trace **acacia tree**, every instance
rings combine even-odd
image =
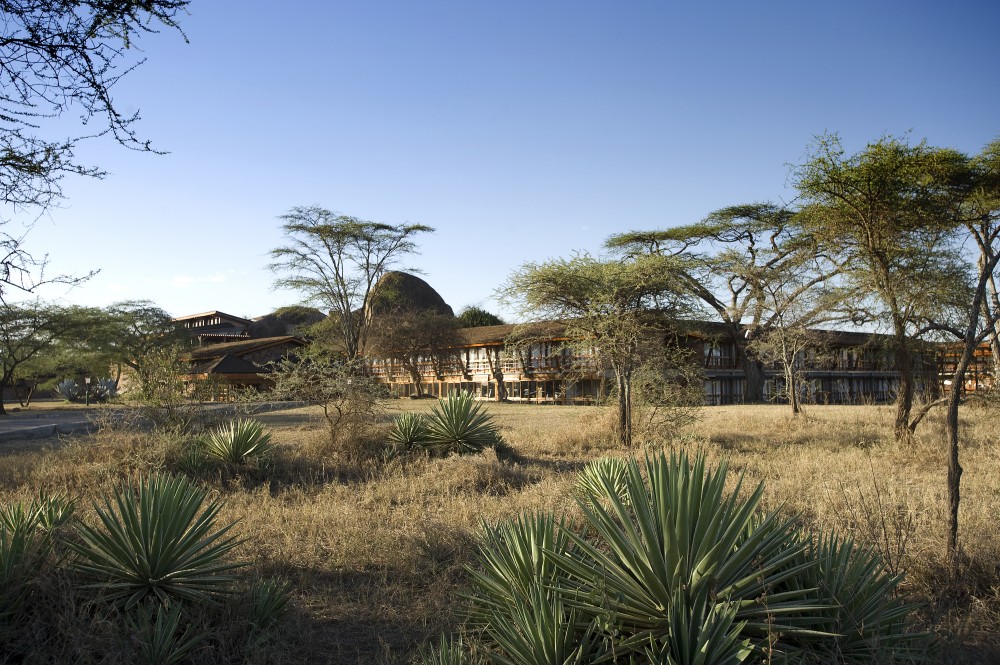
[[[395,311],[377,315],[372,323],[372,338],[375,355],[398,362],[409,373],[418,397],[422,396],[423,371],[428,364],[439,378],[459,363],[456,352],[459,343],[457,333],[459,327],[457,318],[429,311]]]
[[[970,259],[971,297],[959,309],[959,315],[952,324],[938,323],[937,328],[952,334],[959,341],[960,349],[951,380],[951,389],[946,398],[946,445],[948,457],[949,530],[947,549],[953,563],[958,564],[958,520],[960,501],[960,481],[963,470],[959,461],[959,406],[963,396],[966,374],[976,351],[984,340],[995,338],[1000,311],[990,284],[995,282],[997,269],[1000,262],[1000,139],[987,146],[980,155],[972,158],[953,150],[941,150],[939,156],[949,191],[951,204],[946,218],[954,224],[956,232],[974,248],[974,258]]]
[[[141,382],[146,382],[145,361],[154,351],[166,347],[183,347],[191,340],[168,313],[149,300],[118,302],[105,309],[103,321],[89,335],[92,347],[105,356],[108,365],[116,368],[115,380],[119,382],[124,367],[130,368]]]
[[[801,413],[801,386],[807,363],[806,353],[820,351],[823,347],[823,334],[815,327],[841,318],[838,309],[847,296],[840,289],[823,287],[800,291],[801,280],[810,278],[792,273],[783,280],[773,280],[764,285],[764,305],[771,313],[774,322],[762,330],[748,341],[748,348],[756,358],[765,363],[778,366],[782,372],[784,387],[783,391],[794,417]]]
[[[941,171],[949,166],[949,155],[924,143],[912,146],[902,139],[887,136],[853,155],[846,154],[837,135],[818,136],[805,162],[795,170],[795,181],[806,207],[801,216],[805,224],[829,251],[835,252],[844,259],[844,279],[860,293],[869,294],[858,306],[867,311],[866,319],[886,325],[891,337],[890,348],[900,374],[894,430],[898,440],[912,433],[910,418],[916,391],[915,365],[918,358],[918,338],[928,330],[926,324],[955,294],[954,284],[963,282],[964,267],[957,262],[955,249],[951,244],[954,224],[947,214],[947,187]]]
[[[462,309],[457,316],[461,328],[468,328],[501,325],[505,323],[500,317],[488,311],[476,306],[469,306]]]
[[[4,16],[0,28],[0,199],[10,212],[45,209],[62,198],[61,181],[67,174],[99,178],[106,175],[99,167],[78,162],[73,152],[83,140],[107,135],[128,149],[155,152],[148,141],[141,139],[136,132],[137,112],[123,112],[115,103],[111,89],[125,75],[143,63],[136,46],[141,36],[165,28],[179,30],[177,17],[186,10],[188,0],[124,0],[110,3],[105,0],[3,0],[0,4]],[[6,286],[29,291],[46,282],[76,283],[90,276],[45,276],[46,257],[39,258],[24,249],[24,234],[0,232],[0,299]],[[78,136],[45,136],[45,124],[70,112],[77,113],[84,128]]]
[[[92,311],[85,308],[67,308],[40,302],[12,304],[0,302],[0,380],[0,393],[6,388],[14,385],[19,370],[50,350],[61,340],[72,338],[83,329],[91,318]],[[2,398],[0,398],[0,415],[6,415]]]
[[[282,276],[275,280],[275,286],[302,292],[306,301],[330,312],[337,331],[343,354],[350,363],[358,359],[365,353],[371,320],[367,308],[375,295],[375,288],[381,276],[397,264],[400,258],[417,251],[417,246],[413,239],[416,235],[434,231],[430,226],[415,224],[393,225],[362,220],[314,207],[295,207],[281,218],[287,244],[271,251],[272,262],[268,268]]]
[[[743,370],[745,379],[744,401],[757,402],[763,399],[764,365],[749,341],[767,334],[777,326],[789,324],[788,310],[799,300],[809,298],[812,291],[835,277],[842,270],[838,262],[820,250],[813,236],[803,229],[794,211],[767,202],[725,207],[712,213],[700,223],[656,231],[632,231],[612,236],[606,242],[606,247],[626,255],[652,254],[677,258],[674,274],[680,286],[721,320]],[[777,285],[783,285],[783,309],[776,309],[767,292]],[[795,289],[785,288],[794,282]]]
[[[582,345],[596,348],[598,353],[609,365],[615,377],[618,409],[618,434],[620,442],[627,447],[632,443],[632,396],[633,378],[643,362],[645,345],[661,343],[666,329],[686,306],[685,297],[676,291],[675,261],[664,256],[646,255],[624,260],[603,260],[582,254],[569,259],[557,259],[541,263],[527,263],[509,277],[499,291],[500,300],[515,307],[524,317],[536,320],[553,320],[565,325],[567,337]]]

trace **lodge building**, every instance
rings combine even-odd
[[[496,399],[499,382],[503,382],[508,400],[518,402],[589,404],[606,398],[614,384],[613,373],[601,362],[599,350],[570,344],[561,325],[551,323],[535,325],[526,336],[522,327],[510,325],[460,329],[458,345],[432,356],[417,358],[421,394],[436,398],[461,389],[485,400]],[[817,331],[823,347],[805,351],[798,360],[802,382],[800,390],[803,402],[827,404],[887,403],[893,401],[900,374],[882,336],[863,333]],[[735,345],[727,339],[721,324],[693,323],[681,337],[703,372],[705,403],[711,405],[743,403],[746,383],[743,367]],[[371,374],[388,386],[391,394],[398,397],[417,397],[418,391],[411,368],[396,360],[375,358],[370,361]],[[764,398],[773,402],[784,398],[783,375],[778,366],[765,367]],[[917,368],[918,389],[938,390],[933,354]],[[511,341],[527,337],[531,342]]]

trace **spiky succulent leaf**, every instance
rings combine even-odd
[[[206,443],[205,452],[210,455],[230,464],[241,466],[260,459],[272,453],[273,447],[270,443],[271,435],[265,431],[263,422],[253,419],[240,419],[222,426],[211,432]]]
[[[228,534],[234,523],[215,530],[215,522],[222,505],[214,501],[203,507],[207,493],[181,477],[157,474],[139,479],[137,490],[128,485],[115,491],[113,498],[105,499],[103,506],[94,506],[101,524],[96,527],[79,524],[79,541],[69,545],[80,555],[75,567],[83,574],[95,580],[89,587],[99,591],[110,600],[132,607],[148,596],[154,596],[163,603],[173,599],[204,602],[229,591],[235,578],[229,573],[244,564],[225,561],[225,555],[241,541]]]
[[[390,430],[388,436],[391,442],[402,448],[410,448],[422,445],[427,441],[427,426],[423,415],[407,412],[396,417]]]
[[[476,453],[494,445],[499,435],[493,419],[468,392],[451,393],[432,407],[432,412],[427,420],[426,446],[440,455]]]

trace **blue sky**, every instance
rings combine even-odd
[[[314,204],[368,220],[428,224],[437,232],[421,239],[421,254],[407,260],[457,310],[473,303],[497,311],[490,294],[519,264],[597,250],[610,233],[691,223],[728,204],[789,199],[788,165],[801,161],[814,135],[837,131],[851,151],[889,132],[973,152],[1000,135],[1000,3],[992,2],[509,2],[217,2],[194,0],[182,23],[191,43],[167,32],[140,42],[148,61],[114,89],[121,108],[142,110],[141,134],[168,155],[136,154],[105,141],[92,141],[77,153],[110,171],[106,180],[66,180],[66,203],[37,222],[26,243],[37,254],[48,253],[53,272],[80,272],[99,267],[101,274],[77,289],[47,288],[42,297],[99,306],[126,299],[151,299],[175,316],[216,309],[240,316],[258,316],[298,300],[298,294],[272,290],[267,252],[281,243],[279,216],[294,206]]]

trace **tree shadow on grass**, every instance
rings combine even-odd
[[[328,571],[308,568],[289,570],[285,568],[275,573],[292,581],[294,589],[292,603],[279,631],[269,646],[269,659],[278,662],[313,663],[409,663],[419,646],[443,632],[448,632],[456,621],[442,591],[433,592],[433,579],[416,580],[413,575],[388,569]]]

